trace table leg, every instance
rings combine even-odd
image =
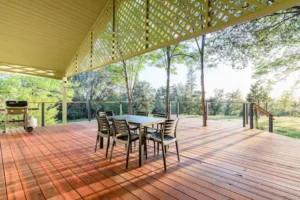
[[[103,149],[103,137],[100,137],[100,149]]]
[[[140,167],[143,166],[144,162],[144,141],[143,137],[144,131],[143,133],[142,128],[143,127],[139,126],[139,165]]]

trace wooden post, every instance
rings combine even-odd
[[[269,132],[273,133],[273,118],[271,115],[269,118]]]
[[[249,111],[248,113],[248,111],[249,105],[250,104],[246,103],[246,112],[245,110],[246,114],[246,124],[248,124]]]
[[[206,114],[208,120],[209,112],[209,104],[210,103],[206,102]]]
[[[176,109],[176,114],[178,119],[179,115],[179,101],[177,101],[177,102],[176,106],[177,104]]]
[[[44,102],[40,105],[42,106],[41,111],[41,126],[44,127],[45,125],[45,103]]]
[[[122,114],[122,103],[121,101],[119,105],[120,112],[119,112],[121,116]]]
[[[243,111],[242,109],[243,117],[243,127],[247,126],[246,125],[246,105],[247,104],[243,103],[243,109],[242,107]]]
[[[88,113],[88,121],[91,121],[91,101],[87,101]]]
[[[68,86],[68,82],[67,77],[63,77],[62,81],[63,83],[63,96],[62,111],[62,124],[65,125],[67,124],[67,98]]]
[[[254,119],[253,114],[253,105],[255,104],[251,103],[250,104],[250,129],[253,129],[254,127],[254,120],[253,117]]]

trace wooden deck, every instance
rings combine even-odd
[[[34,133],[26,133],[21,129],[14,130],[7,134],[0,134],[0,199],[127,199],[180,199],[184,200],[195,199],[236,199],[240,200],[247,199],[300,199],[300,141],[286,137],[258,130],[243,129],[240,124],[225,122],[209,121],[209,127],[203,128],[200,121],[195,119],[182,119],[178,127],[179,145],[181,156],[181,163],[177,162],[175,151],[175,146],[171,146],[167,158],[168,170],[164,173],[161,153],[157,155],[153,155],[152,143],[148,147],[149,156],[143,167],[138,168],[138,148],[136,147],[130,158],[129,170],[125,170],[125,150],[123,145],[116,145],[113,162],[104,158],[105,149],[93,152],[96,136],[96,121],[89,122],[71,123],[66,126],[58,125],[34,129]]]

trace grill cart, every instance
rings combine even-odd
[[[1,110],[2,112],[3,110],[5,115],[4,126],[4,133],[6,133],[7,129],[12,126],[23,126],[26,131],[28,132],[32,132],[36,125],[36,119],[34,122],[33,119],[35,118],[31,117],[29,122],[28,112],[29,108],[28,107],[28,102],[26,101],[7,101],[5,102],[6,108]],[[13,116],[21,116],[21,119],[11,119],[9,118]],[[38,109],[32,109],[29,110],[39,110]]]

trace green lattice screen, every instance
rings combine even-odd
[[[243,22],[299,4],[299,0],[110,0],[107,5],[71,62],[65,74],[69,76],[103,66],[134,56],[185,40],[198,36],[202,34],[218,30],[236,24]]]

